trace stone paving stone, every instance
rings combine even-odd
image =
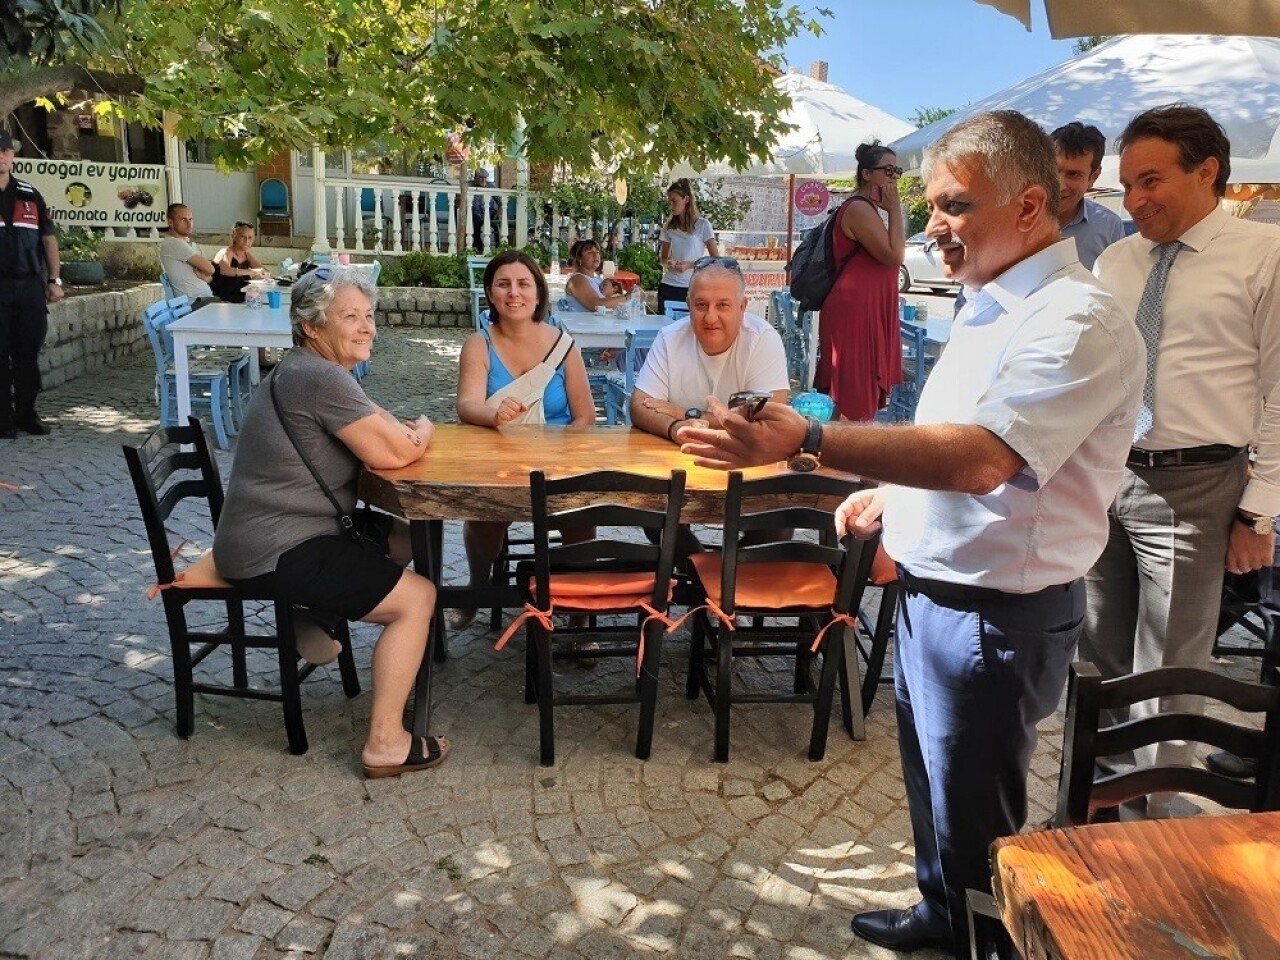
[[[260,938],[246,935],[234,934],[227,934],[220,937],[214,942],[211,956],[211,960],[253,960],[264,941]]]
[[[332,927],[327,924],[304,918],[295,918],[286,925],[275,938],[275,946],[281,950],[302,952],[308,954],[317,952],[329,937]]]
[[[250,906],[234,923],[235,929],[266,938],[273,938],[292,918],[292,913],[269,904],[259,903]]]

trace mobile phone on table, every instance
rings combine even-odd
[[[732,394],[729,398],[727,405],[730,409],[741,408],[738,412],[749,422],[753,422],[758,414],[762,411],[764,407],[773,397],[770,393],[754,391],[743,391]]]

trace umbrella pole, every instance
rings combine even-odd
[[[786,247],[786,256],[787,264],[786,277],[788,284],[790,281],[790,270],[789,266],[794,225],[794,212],[795,174],[791,172],[788,176],[787,228]]]

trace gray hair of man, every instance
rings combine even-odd
[[[998,202],[1003,205],[1013,201],[1027,186],[1036,185],[1043,187],[1047,195],[1045,209],[1049,217],[1056,218],[1060,208],[1060,188],[1054,143],[1038,125],[1019,112],[1006,110],[982,113],[952,127],[926,152],[922,168],[923,179],[927,182],[935,165],[959,166],[976,159],[995,188]]]
[[[296,281],[291,290],[290,317],[293,343],[297,346],[305,345],[308,339],[302,324],[307,323],[316,328],[323,328],[327,321],[325,312],[341,290],[350,287],[358,289],[368,297],[373,308],[377,306],[377,291],[367,271],[358,267],[323,266],[305,274]]]
[[[695,266],[693,270],[689,285],[689,298],[693,296],[694,289],[699,277],[715,274],[724,274],[730,276],[736,280],[741,295],[745,296],[746,285],[744,276],[741,269],[727,264],[724,258],[713,258],[707,257],[708,262],[700,266]]]

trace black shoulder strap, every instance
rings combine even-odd
[[[302,448],[282,409],[275,387],[277,368],[269,374],[269,389],[274,408],[285,432],[298,455],[335,510],[337,522],[343,533],[355,539],[357,534],[351,514],[344,511],[331,490],[321,477]]]

